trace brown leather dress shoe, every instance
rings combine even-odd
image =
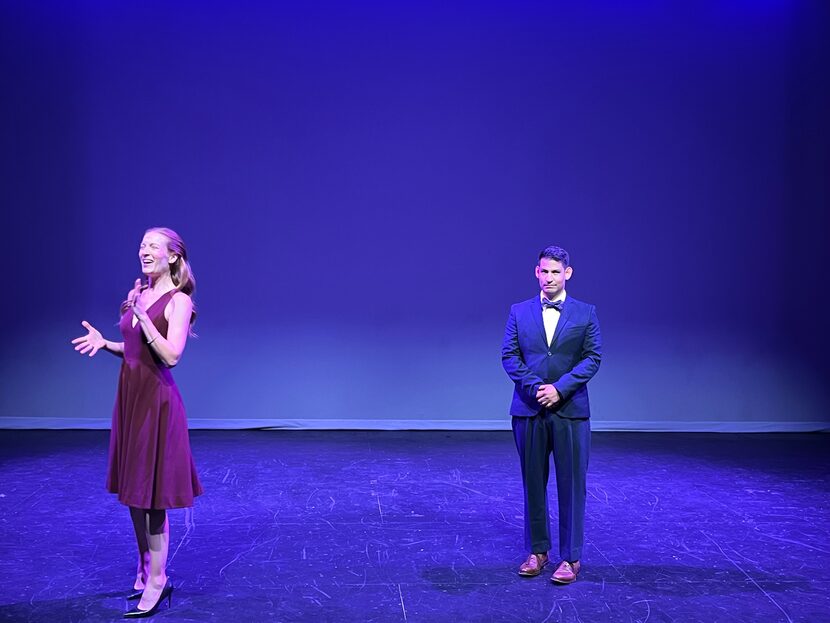
[[[539,575],[544,567],[548,564],[549,560],[548,555],[543,553],[537,554],[530,554],[527,559],[520,567],[518,572],[520,576],[529,577],[534,577]]]
[[[572,562],[562,561],[558,566],[551,577],[552,582],[560,584],[570,584],[576,580],[580,569],[580,562],[578,561]]]

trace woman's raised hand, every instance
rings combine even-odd
[[[146,316],[146,309],[141,299],[140,295],[143,289],[142,283],[140,279],[136,279],[133,289],[128,293],[127,300],[127,307],[132,310],[135,316],[140,320]]]

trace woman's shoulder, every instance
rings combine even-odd
[[[191,314],[193,309],[193,304],[190,296],[183,292],[174,289],[171,291],[171,295],[169,300],[165,306],[165,317],[169,319],[172,314],[180,315],[181,314]]]
[[[171,302],[177,305],[181,305],[192,306],[192,301],[191,297],[187,294],[181,291],[177,290],[173,290],[171,296]]]

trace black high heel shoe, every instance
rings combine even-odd
[[[148,610],[142,610],[137,607],[135,609],[125,612],[123,616],[125,618],[143,618],[152,616],[157,612],[160,605],[166,598],[168,603],[168,608],[171,606],[173,587],[172,583],[168,579],[156,603]]]

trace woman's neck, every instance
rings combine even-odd
[[[162,293],[175,288],[171,275],[168,273],[158,276],[157,277],[151,276],[149,278],[148,285],[148,289],[156,293],[162,292]]]

